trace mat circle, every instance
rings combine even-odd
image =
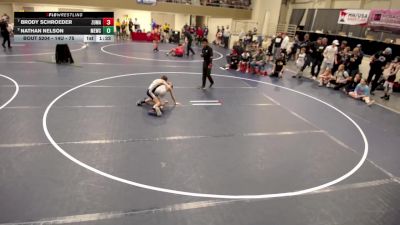
[[[258,83],[280,88],[312,99],[329,107],[338,112],[353,124],[357,129],[361,135],[364,143],[364,148],[362,156],[359,162],[349,171],[343,175],[333,180],[323,184],[305,189],[290,192],[255,195],[233,195],[213,194],[189,192],[164,188],[139,183],[109,174],[84,163],[71,155],[61,148],[55,141],[48,130],[47,121],[48,114],[55,103],[66,95],[80,88],[94,83],[117,78],[135,76],[154,74],[165,74],[198,75],[201,73],[185,72],[147,72],[145,73],[139,73],[118,75],[94,80],[80,85],[68,90],[57,97],[47,106],[43,116],[42,123],[45,135],[53,146],[63,155],[75,163],[93,172],[110,179],[127,184],[146,189],[167,193],[187,196],[209,198],[234,199],[263,199],[296,196],[312,192],[323,189],[338,183],[346,179],[352,175],[362,166],[366,159],[368,154],[368,141],[363,131],[357,123],[346,114],[334,106],[333,106],[328,103],[308,94],[285,87],[267,82],[247,78],[228,76],[230,75],[223,75],[213,74],[213,76],[220,77],[244,80]]]
[[[19,91],[19,86],[17,82],[11,78],[7,76],[0,74],[0,78],[1,77],[5,78],[9,80],[14,84],[15,88],[15,90],[11,98],[4,103],[5,104],[0,105],[0,109],[3,109],[5,107],[18,95]]]
[[[112,44],[106,45],[101,47],[101,51],[107,54],[115,56],[124,58],[142,60],[149,61],[168,62],[186,63],[203,62],[203,60],[175,60],[159,59],[147,58],[131,56],[123,55],[115,53],[106,50],[104,49],[111,46],[126,45],[126,44],[121,43],[123,44]],[[219,55],[218,56],[218,57],[213,60],[215,61],[219,60],[223,58],[223,54],[215,50],[213,52]],[[163,52],[168,50],[159,50]]]

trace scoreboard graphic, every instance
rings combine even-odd
[[[114,42],[114,12],[14,12],[14,42],[39,42],[43,41],[58,42]]]

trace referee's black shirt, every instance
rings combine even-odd
[[[204,64],[210,65],[208,64],[212,63],[213,51],[213,49],[209,46],[208,45],[202,49],[202,56],[204,59]]]

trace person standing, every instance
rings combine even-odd
[[[133,27],[134,25],[132,20],[130,17],[128,25],[129,29],[129,34],[130,36],[133,32]]]
[[[301,67],[301,72],[303,72],[306,67],[310,65],[311,61],[311,55],[312,51],[311,46],[312,44],[309,39],[309,34],[305,34],[304,36],[304,40],[300,43],[300,49],[303,48],[307,49],[306,50],[306,55],[305,62],[302,68]]]
[[[157,52],[159,51],[158,47],[161,37],[160,31],[159,30],[157,26],[153,31],[152,33],[153,39],[153,46],[154,44],[153,52]]]
[[[137,18],[135,18],[135,22],[133,23],[135,32],[139,32],[137,31],[140,30],[140,26],[137,20]]]
[[[193,49],[192,48],[193,37],[192,36],[189,31],[190,30],[186,30],[184,34],[186,39],[187,45],[187,50],[186,55],[189,56],[190,52],[194,55],[195,55],[195,53]]]
[[[367,83],[371,83],[371,95],[375,95],[373,93],[378,85],[379,80],[382,75],[383,71],[390,59],[392,51],[391,48],[387,47],[383,52],[379,52],[374,55],[370,63],[370,70],[368,76]],[[375,77],[374,78],[374,79],[371,78]]]
[[[357,46],[356,49],[355,47],[350,55],[346,67],[347,65],[347,70],[350,76],[354,77],[359,71],[359,66],[362,62],[362,59],[359,48]]]
[[[325,72],[328,67],[331,71],[335,62],[335,58],[338,50],[338,47],[337,47],[339,44],[338,40],[334,40],[331,45],[326,47],[323,53],[323,59],[321,67],[322,72]]]
[[[287,57],[287,49],[289,46],[290,39],[288,35],[286,33],[282,33],[282,38],[283,38],[281,46],[281,52],[284,53],[285,57],[285,61]]]
[[[292,57],[295,61],[297,54],[297,50],[299,49],[300,43],[298,34],[296,34],[294,38],[293,46],[292,44],[291,50],[287,57],[288,62]]]
[[[400,69],[400,56],[396,56],[392,63],[391,63],[384,73],[387,72],[385,77],[384,90],[384,96],[380,97],[385,100],[389,100],[390,99],[390,95],[393,91],[393,87],[396,79],[396,75]]]
[[[1,35],[3,38],[3,42],[2,44],[3,48],[7,48],[5,46],[6,41],[8,44],[8,48],[12,48],[10,42],[10,31],[8,29],[8,25],[7,20],[3,19],[0,21],[0,25]]]
[[[196,33],[197,39],[197,45],[200,46],[201,46],[201,43],[204,37],[204,32],[201,26],[200,25],[197,29]]]
[[[311,70],[311,74],[313,79],[316,80],[318,75],[320,72],[322,62],[323,58],[323,53],[325,49],[327,41],[328,40],[323,41],[322,38],[318,38],[316,42],[313,45],[313,51],[311,54],[311,59],[312,63]],[[317,68],[317,71],[314,70]],[[325,42],[325,46],[324,44]]]
[[[224,48],[228,48],[229,46],[229,41],[231,34],[229,26],[227,26],[223,33],[223,39],[224,41],[223,45],[224,43]]]
[[[274,61],[275,60],[279,57],[280,57],[281,50],[281,46],[283,39],[281,33],[280,33],[274,38],[273,39],[271,44],[273,48],[272,47],[273,54],[272,52],[273,56]]]
[[[118,18],[115,24],[116,28],[116,33],[117,39],[119,39],[121,35],[121,23],[119,18]]]
[[[213,49],[209,46],[207,38],[203,39],[202,44],[203,46],[201,56],[203,57],[204,61],[203,60],[202,75],[202,84],[201,88],[204,89],[205,89],[206,81],[207,77],[210,83],[210,89],[214,84],[214,82],[211,76],[212,63],[213,57]]]
[[[209,31],[208,26],[205,26],[203,31],[204,35],[204,38],[208,38],[208,35]]]

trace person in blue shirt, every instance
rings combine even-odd
[[[353,92],[349,92],[349,95],[354,98],[357,99],[359,99],[363,101],[368,105],[372,105],[375,101],[370,99],[370,90],[368,85],[367,84],[365,79],[361,79],[360,83],[358,84]]]

